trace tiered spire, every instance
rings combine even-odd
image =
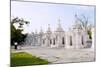
[[[40,33],[41,34],[43,34],[43,31],[41,26]]]
[[[61,22],[60,18],[58,19],[59,25],[58,23],[58,28],[62,28],[61,27],[60,21]]]
[[[62,31],[63,31],[63,30],[60,23],[61,21],[59,17],[58,22],[58,27],[56,31],[60,31],[58,32]]]
[[[50,23],[49,25],[48,23],[48,26],[47,33],[51,33]]]
[[[37,31],[38,30],[35,30],[35,34],[38,34]]]

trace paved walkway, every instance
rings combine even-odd
[[[79,49],[75,50],[77,49],[72,49],[58,48],[48,48],[44,47],[40,48],[42,47],[38,47],[26,46],[28,47],[24,47],[20,50],[16,50],[18,51],[12,50],[14,51],[10,50],[13,52],[26,52],[32,54],[34,56],[41,57],[39,58],[45,59],[53,63],[65,63],[74,62],[78,62],[83,61],[81,62],[88,61],[94,61],[95,58],[94,51],[90,49]]]

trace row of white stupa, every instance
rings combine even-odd
[[[90,48],[92,45],[92,40],[89,39],[89,36],[87,32],[82,26],[81,22],[77,21],[75,23],[72,27],[73,28],[69,29],[66,33],[61,26],[60,22],[60,20],[57,28],[56,31],[52,32],[49,24],[47,31],[44,33],[41,29],[40,33],[33,33],[28,35],[25,42],[26,45],[30,45],[44,47],[49,47],[53,48],[54,47],[59,48],[57,47],[72,48]],[[93,37],[94,39],[94,36]]]

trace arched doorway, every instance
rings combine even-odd
[[[72,36],[70,36],[70,46],[72,46]]]
[[[53,40],[53,45],[55,45],[55,37]]]
[[[82,45],[84,45],[84,41],[82,40],[84,40],[82,35],[81,43],[82,41]]]
[[[52,44],[52,40],[50,38],[50,44]]]
[[[43,44],[45,44],[45,39],[43,39]]]
[[[65,44],[65,38],[63,36],[62,41],[63,47]]]

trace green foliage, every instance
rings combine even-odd
[[[15,17],[17,18],[13,18],[11,22],[11,24],[18,23],[19,23],[19,28],[23,28],[23,25],[31,23],[30,22],[25,20],[22,18]]]
[[[92,34],[91,30],[86,31],[88,32],[89,38],[90,39],[92,39]]]
[[[18,17],[13,19],[12,18],[11,25],[11,45],[14,45],[15,42],[19,42],[17,43],[19,44],[23,43],[27,35],[28,34],[22,34],[23,29],[19,29],[24,27],[22,26],[29,23],[29,22],[22,19],[23,18],[19,19]],[[19,25],[17,29],[16,29],[14,25],[16,23],[20,24]]]
[[[11,44],[14,45],[14,42],[18,42],[19,45],[21,43],[24,42],[25,39],[27,35],[28,34],[22,34],[22,30],[18,29],[15,29],[11,31]]]
[[[20,53],[11,53],[11,67],[19,66],[23,66],[34,65],[41,65],[51,63],[46,60],[40,59],[39,57],[33,56],[27,53],[23,52],[18,52]]]

